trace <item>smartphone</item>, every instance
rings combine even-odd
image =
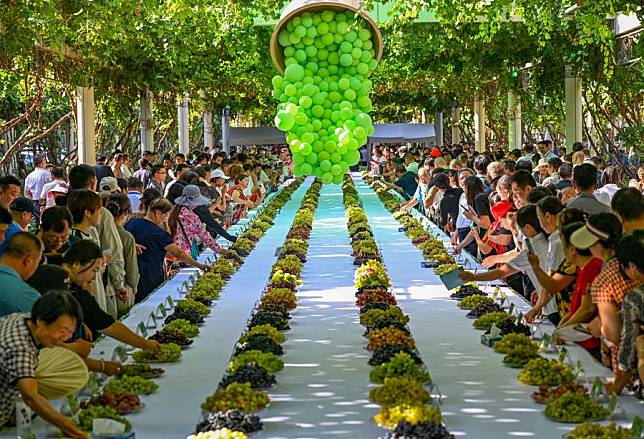
[[[528,248],[528,252],[533,255],[535,254],[533,247],[529,239],[527,239],[526,237],[525,242]]]
[[[461,204],[460,206],[466,211],[470,211],[471,210],[470,208],[466,206]]]

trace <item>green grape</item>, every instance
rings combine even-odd
[[[441,275],[453,270],[459,268],[457,264],[453,263],[445,263],[435,268],[434,271],[437,275]]]
[[[469,296],[465,298],[459,302],[459,308],[464,309],[473,309],[481,305],[492,305],[496,302],[493,299],[485,295],[477,294],[475,295]]]
[[[541,386],[542,385],[557,386],[563,384],[568,384],[573,382],[575,378],[571,370],[565,365],[554,359],[536,358],[528,362],[518,376],[519,381],[529,385]]]
[[[138,395],[143,394],[150,394],[156,391],[159,386],[153,381],[137,376],[123,376],[107,382],[104,387],[104,393],[133,393]]]
[[[538,345],[529,338],[526,334],[510,333],[503,336],[502,339],[496,342],[493,347],[496,352],[506,354],[518,349],[524,349],[538,351]]]
[[[268,324],[263,325],[259,325],[252,328],[245,332],[240,339],[240,342],[244,343],[247,339],[256,335],[265,335],[269,337],[277,343],[284,343],[285,339],[284,334],[274,327]]]
[[[182,319],[178,319],[172,321],[164,326],[164,329],[171,331],[175,331],[180,333],[184,335],[189,338],[193,338],[199,335],[199,328],[186,320]]]
[[[607,426],[603,426],[595,423],[584,423],[578,426],[566,435],[566,439],[636,439],[634,432],[630,429],[619,427],[614,422]]]
[[[407,379],[421,383],[430,383],[431,379],[428,373],[426,372],[412,359],[410,355],[404,352],[399,352],[388,361],[374,368],[369,375],[370,381],[377,384],[382,384],[388,378],[400,378]]]
[[[512,316],[505,312],[493,312],[484,315],[479,318],[475,320],[473,324],[476,329],[483,330],[489,330],[493,325],[497,325],[504,321],[513,320]]]
[[[565,422],[578,423],[590,420],[596,420],[604,418],[610,414],[609,410],[594,402],[589,395],[582,395],[575,393],[567,393],[554,399],[550,398],[546,406],[544,413],[548,418],[559,421]]]
[[[214,412],[226,411],[232,409],[238,410],[244,412],[256,412],[262,410],[269,404],[269,400],[267,392],[258,390],[252,390],[249,383],[243,383],[233,382],[226,387],[218,389],[213,395],[209,396],[201,406],[203,410]]]
[[[264,353],[258,350],[252,350],[243,353],[233,358],[228,367],[228,372],[233,373],[240,367],[252,364],[262,367],[270,373],[275,373],[281,371],[284,367],[284,362],[275,355],[271,353]]]
[[[385,378],[383,385],[374,389],[369,392],[369,400],[383,406],[391,406],[400,404],[419,405],[427,403],[431,397],[421,383],[405,378]]]
[[[439,409],[428,405],[418,405],[401,404],[388,407],[383,407],[380,411],[374,418],[375,422],[384,428],[393,429],[400,422],[405,421],[413,425],[423,422],[429,422],[440,423],[442,419],[442,415]]]
[[[202,303],[189,299],[181,300],[176,303],[176,309],[185,310],[193,310],[197,311],[200,315],[205,316],[209,315],[212,311],[207,306]]]
[[[154,362],[159,363],[168,362],[177,362],[181,357],[181,347],[174,343],[161,344],[161,350],[159,353],[149,350],[142,350],[136,351],[131,355],[134,361],[142,363]]]
[[[118,414],[118,413],[113,407],[99,406],[90,406],[78,412],[78,424],[81,429],[85,431],[91,432],[93,428],[93,420],[96,418],[105,418],[114,420],[125,425],[125,431],[130,431],[132,427],[131,423],[126,419]]]

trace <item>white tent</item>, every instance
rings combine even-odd
[[[435,130],[433,124],[418,124],[396,123],[394,124],[374,124],[375,132],[368,140],[372,143],[378,142],[383,143],[394,143],[417,142],[435,142]]]
[[[369,138],[370,142],[393,143],[418,142],[430,142],[435,141],[435,132],[433,124],[417,124],[397,123],[395,124],[374,124],[375,131],[373,136]],[[284,133],[273,126],[249,127],[231,127],[229,135],[229,145],[234,146],[267,145],[270,144],[282,144],[286,143]]]

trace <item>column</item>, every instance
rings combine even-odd
[[[565,71],[565,122],[566,126],[565,133],[567,151],[572,151],[572,145],[576,142],[581,142],[583,138],[582,123],[582,107],[581,84],[581,79],[575,75],[570,66],[566,66]]]
[[[188,93],[184,93],[181,101],[178,107],[178,146],[179,152],[184,154],[188,154],[189,150],[189,97]]]
[[[451,112],[451,124],[452,144],[460,143],[461,139],[461,135],[459,126],[460,122],[460,108],[456,105],[452,105]]]
[[[486,140],[485,135],[486,131],[485,126],[485,100],[480,98],[477,94],[474,100],[474,133],[475,137],[474,142],[475,149],[480,152],[485,152]]]
[[[95,142],[94,98],[94,92],[92,87],[77,87],[77,111],[78,163],[83,164],[94,165],[96,161]]]
[[[211,108],[210,103],[207,102],[205,92],[201,91],[200,96],[204,104],[204,110],[202,114],[203,126],[204,147],[212,149],[214,145],[213,114]]]
[[[230,147],[228,143],[229,132],[230,124],[230,119],[229,112],[230,108],[227,104],[222,110],[222,146],[225,153],[230,154]]]
[[[152,94],[146,89],[142,94],[140,108],[140,124],[141,150],[142,154],[147,151],[154,151],[154,138],[153,131],[154,127]]]
[[[508,91],[508,105],[507,109],[508,125],[508,145],[510,150],[517,148],[521,148],[522,144],[522,129],[521,106],[520,96],[512,91]]]
[[[435,114],[434,128],[435,130],[436,144],[439,148],[444,146],[443,129],[443,112],[438,110]]]

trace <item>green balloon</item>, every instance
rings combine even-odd
[[[337,26],[337,32],[344,35],[348,31],[349,27],[349,26],[346,22],[346,21],[341,21],[343,22],[339,22]],[[339,16],[339,14],[337,18],[336,16],[336,20]],[[346,20],[346,16],[345,19]]]
[[[363,127],[359,126],[353,130],[353,133],[356,138],[362,138],[366,137],[366,131]]]
[[[279,111],[275,117],[275,123],[278,129],[282,131],[286,131],[290,130],[293,126],[295,121],[294,114],[283,111]]]
[[[296,86],[292,84],[289,84],[284,87],[284,92],[288,97],[294,96],[297,94],[297,90]]]
[[[302,89],[303,95],[307,96],[312,97],[317,93],[318,87],[312,84],[305,84]]]
[[[327,172],[331,169],[332,165],[331,161],[327,160],[322,160],[319,165],[320,169],[324,172]],[[319,158],[321,155],[321,154],[317,157]]]
[[[331,171],[332,175],[336,176],[341,174],[342,172],[342,167],[338,164],[333,164],[331,168]]]
[[[344,107],[346,108],[341,108],[340,113],[340,117],[342,120],[346,120],[351,119],[353,115],[353,111],[349,108]]]
[[[323,184],[331,184],[333,181],[333,175],[329,172],[325,172],[324,174],[323,172],[321,179]]]
[[[313,175],[318,178],[321,178],[322,174],[322,172],[320,168],[318,167],[314,167],[313,171]]]
[[[279,44],[283,47],[286,47],[291,45],[290,36],[290,32],[285,29],[280,32],[278,36],[278,40]]]
[[[335,152],[331,154],[331,161],[333,164],[337,164],[338,163],[342,160],[342,156],[339,153]]]
[[[343,181],[343,176],[341,173],[340,175],[334,176],[333,177],[333,181],[332,179],[333,184],[341,184]]]
[[[347,162],[343,160],[338,164],[341,166],[342,170],[342,174],[349,172],[349,168],[350,168]]]
[[[345,40],[351,43],[355,42],[357,40],[358,36],[357,32],[353,30],[351,30],[347,32],[344,37]]]
[[[369,70],[369,66],[365,63],[364,62],[360,62],[356,67],[359,74],[364,75],[368,74]]]
[[[347,146],[342,144],[339,144],[337,148],[337,152],[342,155],[347,154],[345,153],[349,150]]]
[[[349,42],[347,41],[343,41],[340,45],[340,52],[345,53],[351,53],[353,49],[353,45]]]
[[[296,154],[293,154],[293,162],[297,165],[299,165],[305,162],[305,157],[302,155],[298,153],[294,153]]]
[[[306,36],[306,31],[307,33],[306,27],[305,27],[301,25],[295,28],[295,34],[300,38],[302,38]]]
[[[335,16],[335,12],[330,10],[325,10],[321,13],[321,17],[323,21],[328,23],[332,21],[334,21],[333,20]]]
[[[318,160],[321,164],[324,161],[329,161],[331,156],[330,153],[329,153],[324,150],[318,153]]]
[[[314,152],[311,152],[310,154],[306,156],[306,162],[311,165],[313,165],[317,164],[317,159],[318,155]]]
[[[319,118],[323,116],[324,112],[324,108],[320,105],[316,105],[312,107],[311,112],[313,116]]]
[[[300,166],[300,170],[303,175],[311,175],[313,170],[311,165],[308,163],[304,163]]]
[[[346,53],[340,56],[340,64],[343,66],[347,67],[352,65],[353,61],[353,57],[349,54]]]
[[[370,41],[371,39],[371,33],[368,29],[362,28],[364,29],[360,29],[358,33],[359,38],[364,41]]]
[[[351,85],[350,82],[349,78],[344,77],[344,78],[339,79],[339,80],[337,83],[339,89],[344,91],[350,88]]]
[[[277,75],[272,78],[272,84],[274,88],[282,88],[284,83],[284,79],[282,76],[278,75]]]
[[[319,35],[324,35],[328,33],[329,31],[329,25],[325,22],[320,22],[317,26],[317,31]]]
[[[323,142],[319,141],[315,141],[312,145],[313,152],[315,153],[319,153],[323,151],[324,151],[324,146]]]
[[[307,143],[301,143],[299,147],[299,153],[303,156],[305,157],[312,153],[312,148],[311,144]]]
[[[349,166],[353,166],[357,164],[358,163],[360,159],[360,155],[358,151],[356,150],[349,150],[346,155],[345,153],[344,159],[348,164]]]
[[[305,132],[301,137],[301,141],[306,143],[310,143],[314,142],[315,139],[313,133],[309,132]]]
[[[349,101],[353,101],[357,98],[356,93],[353,89],[349,89],[344,91],[344,98],[348,100]]]
[[[300,81],[304,78],[304,68],[300,65],[296,64],[292,64],[287,66],[285,70],[285,77],[288,81],[293,83]]]
[[[306,61],[307,57],[305,50],[299,49],[295,51],[294,57],[298,63],[303,63]]]
[[[293,174],[297,177],[299,177],[303,175],[300,166],[295,165],[293,169]]]

